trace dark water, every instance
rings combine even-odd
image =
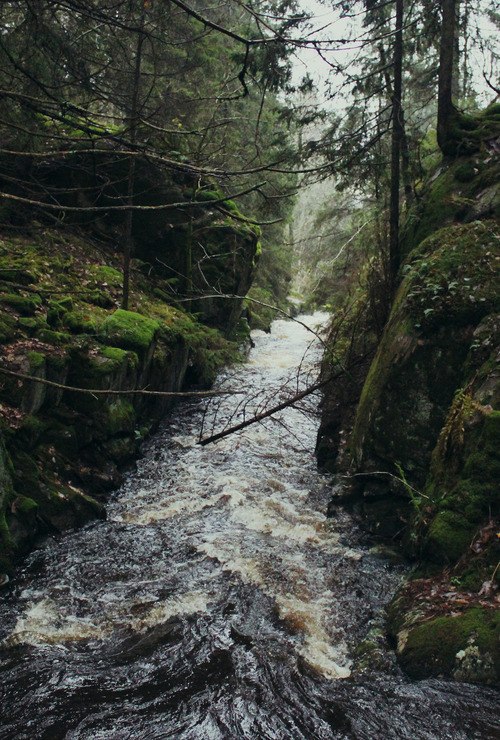
[[[270,420],[204,449],[195,445],[203,416],[203,403],[184,404],[145,449],[143,459],[109,506],[109,519],[47,543],[31,555],[0,603],[0,739],[51,739],[172,738],[217,740],[221,738],[311,739],[315,738],[418,739],[499,738],[497,694],[485,688],[436,681],[410,683],[400,674],[382,634],[383,608],[402,577],[401,567],[390,564],[370,550],[347,513],[329,521],[325,516],[329,491],[311,456],[318,421],[310,412],[316,398],[305,408],[285,411],[278,420]],[[311,335],[295,323],[276,321],[271,336],[259,334],[249,362],[219,381],[233,387],[244,387],[250,396],[265,387],[273,404],[287,388],[303,386],[319,355],[318,346],[309,347]],[[236,395],[205,415],[205,428],[222,425],[251,412]],[[357,647],[367,636],[379,646],[374,656],[360,661]],[[259,394],[251,402],[252,409],[264,403]]]

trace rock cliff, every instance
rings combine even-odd
[[[372,351],[374,357],[356,383],[351,383],[352,396],[344,401],[335,388],[327,396],[318,445],[321,463],[332,472],[340,471],[352,480],[348,491],[370,531],[384,539],[399,539],[406,555],[419,563],[419,569],[397,596],[390,609],[389,631],[397,641],[401,663],[412,676],[443,675],[492,683],[499,680],[497,599],[498,579],[498,452],[500,427],[498,354],[499,344],[498,264],[500,256],[500,216],[499,165],[496,157],[497,137],[492,137],[474,155],[443,163],[430,179],[419,203],[408,215],[403,235],[404,262],[400,283],[384,332]]]

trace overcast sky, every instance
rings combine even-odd
[[[318,102],[323,103],[330,107],[332,103],[328,104],[324,85],[329,77],[331,82],[331,69],[328,62],[344,65],[355,61],[357,54],[357,45],[353,43],[348,45],[335,45],[335,50],[324,53],[324,60],[314,49],[300,49],[295,53],[293,65],[294,69],[293,82],[297,85],[308,72],[318,87]],[[361,14],[351,19],[340,18],[339,13],[329,9],[327,4],[323,4],[315,0],[300,0],[300,5],[304,10],[312,15],[310,23],[311,38],[318,39],[346,38],[353,37],[363,32]],[[477,49],[470,54],[470,65],[473,71],[475,85],[480,97],[479,101],[483,106],[492,101],[494,93],[485,83],[483,77],[484,58]],[[470,29],[471,33],[478,33],[482,39],[488,38],[495,39],[496,29],[487,17],[483,16],[479,19],[474,19],[478,29]]]

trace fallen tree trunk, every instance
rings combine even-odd
[[[208,437],[199,440],[197,444],[204,446],[219,440],[233,433],[241,430],[251,425],[259,422],[288,407],[292,406],[304,398],[341,376],[346,371],[342,370],[337,373],[307,388],[299,393],[275,406],[251,418]]]

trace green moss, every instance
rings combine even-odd
[[[70,297],[67,297],[56,300],[50,300],[48,303],[47,318],[47,322],[50,326],[55,327],[59,326],[64,317],[67,312],[72,310],[73,306],[73,301]]]
[[[28,358],[30,372],[38,369],[45,365],[45,356],[39,352],[34,351],[30,351],[27,356]]]
[[[435,562],[455,562],[466,551],[472,542],[476,527],[472,524],[462,515],[454,511],[444,510],[439,512],[430,525],[425,546],[425,555]]]
[[[101,348],[101,355],[106,358],[116,363],[122,364],[126,362],[135,367],[137,366],[139,361],[136,353],[128,351],[115,347],[106,346],[106,347]]]
[[[440,163],[440,170],[435,168],[429,181],[426,185],[423,195],[410,211],[402,228],[402,253],[407,256],[426,238],[439,229],[454,222],[472,220],[470,215],[488,187],[494,187],[498,182],[500,164],[485,153],[474,157],[462,157],[447,165]]]
[[[111,308],[115,306],[114,299],[107,292],[100,290],[96,290],[88,292],[82,298],[85,302],[103,308]]]
[[[0,304],[4,304],[9,306],[19,313],[26,316],[30,316],[34,314],[36,310],[41,304],[41,298],[37,295],[30,297],[26,297],[15,294],[0,294]]]
[[[0,343],[5,343],[11,340],[16,334],[16,322],[14,318],[8,314],[4,314],[0,313]]]
[[[74,311],[70,311],[65,314],[63,319],[65,326],[67,326],[72,333],[79,334],[97,334],[98,321],[86,312],[75,310]]]
[[[152,344],[156,335],[160,328],[159,322],[134,312],[118,309],[104,321],[100,329],[100,334],[106,341],[109,345],[133,350],[144,356],[147,352]]]
[[[63,353],[48,353],[45,357],[47,368],[49,372],[54,371],[57,373],[61,372],[67,366],[68,362],[68,356],[65,352]]]
[[[25,317],[21,317],[18,322],[19,326],[26,332],[31,335],[38,329],[39,323],[36,318]]]
[[[105,413],[104,428],[106,433],[111,436],[126,432],[131,432],[135,429],[136,417],[135,410],[131,402],[124,398],[120,397],[107,406]]]
[[[430,620],[410,629],[405,645],[400,654],[400,660],[403,667],[412,678],[420,679],[425,677],[442,675],[469,680],[479,680],[493,683],[500,675],[500,654],[498,648],[500,625],[500,613],[482,608],[473,608],[457,616],[443,616]],[[472,648],[477,652],[476,671],[464,676],[462,662],[466,657],[465,653]]]
[[[500,256],[500,231],[496,221],[476,221],[470,224],[448,227],[440,230],[424,241],[412,258],[405,280],[408,286],[407,297],[407,309],[413,318],[415,326],[420,330],[452,322],[455,326],[477,324],[484,317],[498,310],[500,303],[493,265],[496,257]]]
[[[67,333],[63,332],[54,331],[50,329],[41,328],[37,330],[36,335],[40,340],[52,345],[59,346],[63,346],[67,345],[71,343],[71,335]]]
[[[128,367],[135,366],[136,354],[114,347],[94,347],[90,353],[77,350],[72,353],[70,367],[70,383],[78,387],[99,389],[112,387],[113,380],[126,371]],[[85,402],[90,403],[91,399],[86,397]],[[99,407],[101,401],[96,403]]]
[[[10,260],[10,267],[8,261],[4,258],[0,258],[0,280],[3,282],[11,282],[24,285],[29,285],[35,282],[36,280],[35,276],[26,269],[21,267],[16,267],[12,266],[12,260]]]
[[[449,428],[446,445],[441,438],[433,454],[431,470],[425,490],[427,505],[432,505],[436,512],[428,531],[424,548],[425,554],[436,562],[446,563],[454,562],[467,553],[474,535],[489,518],[496,515],[499,509],[498,492],[498,481],[500,477],[500,464],[497,451],[500,447],[500,411],[483,413],[480,406],[473,426],[458,419],[457,432],[460,436],[454,440],[452,427]],[[448,420],[445,427],[450,425]]]
[[[120,271],[112,267],[105,265],[97,265],[91,267],[91,272],[93,276],[98,282],[107,284],[112,287],[119,287],[122,285],[123,277]]]
[[[409,288],[409,281],[405,280],[400,287],[396,296],[390,318],[374,359],[370,366],[357,409],[356,417],[350,443],[351,453],[358,462],[363,458],[363,446],[370,423],[379,407],[383,392],[393,371],[409,357],[417,344],[416,332],[409,317],[405,313],[405,302]],[[406,468],[406,461],[399,456],[401,462]],[[394,420],[394,413],[391,413],[392,423]]]
[[[31,498],[21,495],[16,498],[16,512],[24,514],[31,512],[39,507],[39,504]]]

